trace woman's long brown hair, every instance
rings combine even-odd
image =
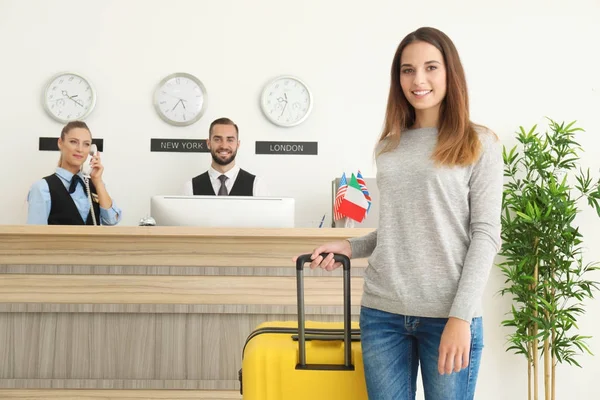
[[[415,122],[415,110],[405,97],[400,84],[400,70],[402,51],[410,44],[416,42],[426,42],[436,47],[442,54],[446,68],[447,84],[446,95],[441,105],[438,132],[438,141],[432,157],[436,164],[450,166],[458,165],[462,166],[472,164],[478,159],[481,147],[475,127],[478,126],[470,121],[469,112],[469,104],[465,74],[457,51],[453,43],[447,35],[437,29],[429,27],[423,27],[407,35],[401,42],[396,50],[391,69],[391,81],[384,126],[378,145],[385,143],[379,154],[395,149],[399,145],[402,132],[410,128]]]

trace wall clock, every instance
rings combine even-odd
[[[70,72],[62,72],[52,77],[48,82],[43,92],[43,97],[42,102],[47,113],[54,119],[62,123],[64,123],[74,120],[83,120],[93,111],[96,101],[96,93],[90,81],[84,77],[78,74]]]
[[[267,118],[276,125],[284,127],[290,127],[298,125],[305,121],[312,109],[313,104],[313,100],[311,92],[307,85],[297,77],[286,75],[282,75],[277,77],[266,84],[262,92],[260,104],[263,112]]]
[[[177,126],[185,126],[190,125],[198,121],[202,116],[206,110],[207,104],[207,95],[205,87],[201,81],[193,75],[186,73],[173,73],[162,80],[156,89],[154,95],[154,107],[159,116],[167,123]]]

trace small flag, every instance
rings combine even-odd
[[[338,210],[344,197],[346,193],[347,187],[347,182],[345,172],[344,172],[340,180],[334,203],[334,220],[339,220],[345,217],[338,211]]]
[[[353,173],[347,188],[346,193],[338,209],[338,212],[355,221],[362,222],[366,214],[368,203],[354,174]]]
[[[360,171],[359,169],[356,177],[360,187],[368,203],[367,212],[368,213],[369,212],[372,200],[369,193],[363,177]]]

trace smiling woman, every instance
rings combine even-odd
[[[51,225],[115,225],[121,220],[121,210],[116,207],[108,193],[102,179],[104,168],[99,153],[91,154],[92,142],[91,133],[86,123],[79,121],[72,121],[63,127],[58,145],[61,154],[55,173],[33,183],[28,195],[28,224]],[[82,174],[81,170],[88,157],[91,170],[89,176]]]
[[[334,261],[334,252],[354,258],[369,258],[369,267],[366,271],[360,321],[363,358],[369,399],[415,398],[417,374],[420,367],[425,398],[433,400],[450,399],[473,400],[483,344],[482,296],[490,269],[500,244],[500,217],[503,177],[503,165],[500,148],[494,134],[470,121],[465,77],[458,53],[450,38],[437,29],[425,27],[408,34],[399,44],[392,63],[390,87],[384,128],[376,147],[377,185],[380,189],[379,229],[365,236],[324,244],[313,250],[311,268],[334,269],[340,265]]]

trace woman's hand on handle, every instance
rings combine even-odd
[[[341,266],[341,263],[333,261],[334,254],[341,254],[345,255],[349,258],[351,258],[352,250],[349,241],[345,240],[326,243],[314,249],[311,256],[311,261],[310,268],[313,269],[319,267],[328,271],[331,271]],[[323,253],[329,254],[324,259],[321,255]],[[293,257],[293,261],[296,263],[297,257]]]

